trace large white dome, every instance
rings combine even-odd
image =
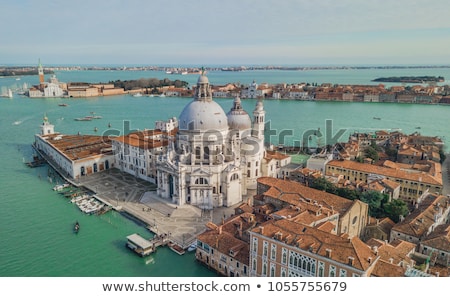
[[[179,130],[197,130],[201,131],[214,130],[223,131],[228,130],[228,124],[226,115],[221,106],[212,100],[212,93],[208,78],[202,73],[197,82],[197,85],[195,91],[194,100],[185,106],[179,117]]]
[[[221,131],[228,130],[228,122],[225,113],[220,105],[213,101],[208,101],[192,100],[189,104],[185,106],[179,117],[179,130],[198,130],[202,131],[211,130],[217,130]]]

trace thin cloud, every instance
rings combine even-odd
[[[398,63],[412,63],[419,58],[424,63],[447,62],[449,55],[443,50],[450,48],[450,20],[446,15],[450,8],[450,3],[446,0],[427,1],[423,0],[374,1],[332,0],[308,1],[304,0],[276,1],[237,0],[221,1],[217,0],[173,1],[169,4],[162,0],[145,1],[131,0],[89,1],[20,0],[1,3],[2,23],[14,25],[0,27],[3,42],[0,46],[0,63],[34,63],[39,56],[49,63],[138,63],[186,63],[190,62],[256,64],[320,62],[326,61],[338,63],[373,61],[384,63],[398,59]],[[431,43],[439,46],[430,47]]]

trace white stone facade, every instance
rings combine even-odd
[[[239,203],[249,188],[256,188],[256,179],[261,176],[262,161],[264,154],[264,122],[265,112],[261,101],[258,102],[253,113],[253,124],[248,114],[242,108],[239,97],[235,99],[231,110],[226,114],[220,106],[212,100],[211,88],[207,76],[201,75],[198,81],[194,99],[184,109],[180,115],[178,131],[173,141],[169,141],[167,152],[157,157],[156,165],[157,177],[157,194],[161,197],[169,200],[177,205],[190,204],[205,209],[223,206],[229,206]]]

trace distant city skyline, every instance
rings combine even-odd
[[[450,20],[447,15],[450,8],[450,2],[443,0],[428,1],[422,0],[375,1],[327,0],[314,1],[296,0],[275,1],[235,0],[221,1],[215,0],[173,1],[169,3],[163,0],[143,1],[135,0],[89,1],[83,0],[72,2],[47,0],[35,1],[18,0],[0,2],[2,14],[0,53],[0,65],[13,64],[36,64],[39,57],[45,65],[102,64],[174,65],[178,64],[189,65],[448,65],[450,60]]]

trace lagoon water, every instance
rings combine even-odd
[[[122,134],[130,129],[153,128],[154,122],[178,115],[191,98],[172,98],[117,96],[82,99],[32,99],[15,94],[12,99],[0,98],[0,151],[2,155],[0,170],[0,276],[208,276],[216,275],[194,261],[194,254],[190,253],[180,256],[163,247],[150,257],[140,258],[125,248],[126,236],[136,232],[151,236],[145,228],[115,212],[110,212],[101,216],[89,216],[82,213],[73,205],[52,190],[56,179],[48,180],[48,167],[28,168],[22,162],[30,160],[32,155],[31,144],[45,114],[55,126],[56,131],[67,134],[101,134],[110,129]],[[342,130],[343,134],[339,141],[345,141],[350,133],[357,131],[372,131],[382,129],[400,129],[407,134],[417,131],[425,135],[441,136],[446,143],[450,138],[450,106],[382,103],[359,103],[265,100],[266,118],[275,134],[269,140],[275,144],[290,144],[301,140],[304,131],[320,128],[327,131],[326,120],[332,120],[331,136]],[[236,81],[246,85],[252,81],[273,83],[282,82],[323,82],[357,84],[371,84],[370,80],[380,76],[409,75],[441,75],[447,79],[445,83],[449,85],[450,71],[447,67],[437,69],[347,70],[212,72],[207,74],[212,85]],[[167,77],[166,73],[145,71],[62,71],[55,73],[60,81],[105,82],[118,79],[135,79],[143,77]],[[0,87],[20,87],[22,83],[37,84],[38,77],[21,77],[21,81],[10,77],[0,78]],[[89,115],[93,111],[103,119],[85,122],[73,121],[78,117]],[[197,81],[198,75],[169,76],[169,79],[187,80],[192,85]],[[227,112],[231,107],[233,99],[215,99]],[[256,100],[243,100],[243,106],[251,114]],[[78,235],[72,234],[72,226],[77,219],[82,226]],[[285,135],[292,135],[280,140],[279,136],[283,130]],[[59,103],[68,103],[67,107],[58,106]],[[373,120],[377,116],[382,120]]]

